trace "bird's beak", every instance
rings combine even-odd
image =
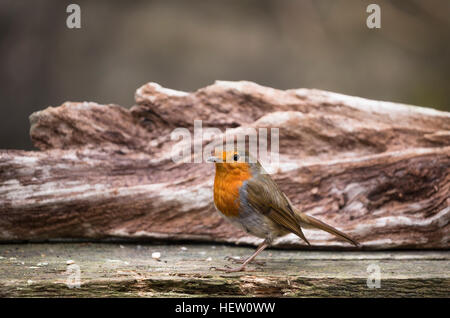
[[[208,158],[207,161],[207,162],[211,162],[215,163],[222,162],[221,160],[214,156],[212,156]]]

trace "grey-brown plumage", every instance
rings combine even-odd
[[[286,232],[290,232],[294,233],[304,240],[309,246],[310,244],[302,232],[302,227],[309,228],[317,228],[325,231],[342,238],[357,246],[358,244],[355,240],[346,234],[324,223],[317,219],[307,215],[295,208],[291,202],[269,175],[264,170],[259,162],[249,164],[252,168],[253,174],[253,178],[246,181],[246,185],[243,190],[247,193],[246,198],[248,207],[252,208],[257,213],[261,213],[280,227],[280,234],[286,234]],[[247,208],[244,203],[243,208]]]

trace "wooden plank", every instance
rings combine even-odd
[[[450,251],[349,252],[276,250],[266,250],[259,258],[265,265],[250,265],[251,272],[229,274],[210,270],[211,266],[233,265],[225,256],[245,257],[252,252],[253,248],[222,245],[147,245],[107,243],[56,243],[52,244],[12,244],[0,245],[0,297],[115,297],[142,296],[146,297],[177,296],[199,297],[220,296],[357,297],[448,297],[450,293]],[[380,288],[367,288],[368,268],[372,264],[380,267]],[[67,284],[70,268],[80,267],[80,288],[69,288]],[[152,258],[154,252],[162,253],[159,260]]]

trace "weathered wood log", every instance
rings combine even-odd
[[[192,132],[194,120],[201,119],[204,127],[231,128],[235,134],[246,128],[280,127],[280,167],[273,176],[295,204],[302,210],[356,237],[365,248],[448,248],[450,239],[450,113],[387,102],[374,101],[322,91],[303,89],[281,91],[247,82],[218,82],[192,93],[177,92],[150,82],[136,91],[136,105],[129,110],[119,106],[68,102],[59,107],[46,109],[31,115],[31,138],[40,151],[0,150],[0,241],[64,239],[158,239],[230,242],[255,244],[260,241],[237,230],[215,213],[212,201],[213,166],[205,163],[181,163],[172,161],[172,150],[179,140],[171,140],[171,131],[182,126]],[[353,248],[323,232],[306,230],[305,234],[314,246],[321,248]],[[303,243],[292,234],[276,242],[276,246],[303,247]],[[203,145],[213,139],[204,138]]]

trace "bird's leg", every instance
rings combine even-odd
[[[265,241],[260,244],[255,252],[247,259],[242,263],[242,265],[236,268],[217,268],[213,267],[215,270],[229,272],[235,272],[244,271],[247,264],[251,262],[255,257],[267,247],[270,245]]]

